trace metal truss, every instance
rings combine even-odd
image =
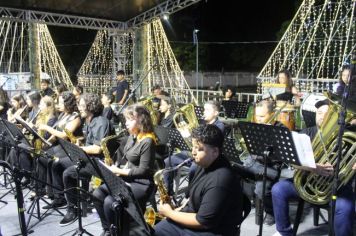
[[[168,0],[147,11],[127,21],[126,22],[128,28],[139,27],[150,22],[155,18],[160,17],[166,14],[170,15],[171,14],[201,1],[202,0]]]
[[[26,22],[38,23],[57,26],[61,26],[81,28],[97,30],[107,30],[109,29],[118,31],[127,29],[127,24],[124,22],[116,21],[85,17],[69,15],[37,11],[29,10],[18,9],[12,8],[0,7],[0,19],[4,20],[8,20]]]

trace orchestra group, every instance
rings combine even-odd
[[[70,91],[63,85],[58,85],[54,91],[48,79],[41,80],[40,91],[32,91],[25,94],[17,94],[9,98],[5,90],[0,89],[0,118],[16,125],[26,136],[35,150],[40,150],[47,155],[34,154],[23,149],[18,151],[1,144],[1,158],[9,162],[12,167],[30,173],[35,173],[40,187],[29,196],[34,199],[37,195],[51,199],[50,204],[43,205],[43,209],[66,209],[66,213],[58,222],[63,227],[76,221],[79,215],[77,194],[77,167],[59,143],[60,138],[69,141],[80,147],[92,159],[104,160],[111,172],[126,182],[134,197],[143,215],[154,194],[163,194],[156,185],[153,175],[160,169],[177,169],[163,174],[163,183],[170,202],[160,201],[158,211],[161,220],[150,228],[152,235],[200,235],[204,236],[217,235],[232,236],[239,235],[241,225],[246,216],[246,204],[250,204],[251,196],[246,197],[242,186],[245,176],[239,173],[239,169],[234,168],[224,154],[223,145],[226,137],[234,137],[238,145],[239,139],[235,137],[239,133],[238,129],[233,129],[223,114],[222,101],[237,101],[235,88],[227,86],[223,91],[223,98],[215,100],[208,100],[203,105],[203,117],[193,116],[194,110],[184,110],[189,104],[178,105],[174,97],[157,85],[153,87],[152,92],[135,104],[129,100],[130,87],[123,71],[117,71],[117,86],[102,94],[85,93],[82,86],[77,85]],[[312,126],[298,130],[295,126],[295,109],[299,108],[303,101],[301,94],[293,84],[292,76],[288,70],[283,70],[277,73],[275,83],[285,86],[284,92],[259,101],[254,105],[252,122],[265,125],[280,126],[308,135],[312,141],[322,135],[323,126],[331,112],[332,101],[328,97],[313,104],[316,117]],[[300,167],[290,165],[279,160],[273,160],[266,163],[268,170],[264,196],[262,176],[251,171],[251,175],[255,184],[254,193],[256,201],[264,200],[264,224],[276,226],[276,235],[293,235],[293,230],[289,215],[289,200],[299,200],[298,187],[293,182],[293,172]],[[102,235],[113,235],[112,226],[118,223],[112,205],[115,200],[104,182],[94,187],[92,177],[97,176],[95,168],[88,163],[80,170],[79,175],[83,182],[81,187],[90,192],[90,197],[83,199],[92,202],[101,221]],[[334,230],[336,236],[353,235],[354,208],[353,175],[349,181],[338,189],[336,203]],[[166,143],[161,143],[155,130],[157,126],[178,130],[185,139],[191,150],[171,150]],[[177,189],[175,179],[181,166],[186,167],[188,184],[185,189],[184,200],[176,201]],[[336,96],[344,96],[351,72],[350,67],[345,66],[340,75],[340,81],[332,89]],[[247,172],[254,169],[261,170],[265,164],[262,156],[248,155],[241,160]],[[322,176],[333,176],[335,163],[316,163],[316,168],[305,169],[305,174],[312,173]],[[103,140],[109,137],[117,137],[118,143],[111,161],[107,161],[103,151]],[[18,120],[23,120],[43,137],[48,143],[32,138]],[[21,182],[23,188],[33,189],[34,180],[25,174]],[[351,133],[356,119],[349,119],[347,125]],[[121,127],[126,135],[116,135],[115,127]],[[284,169],[292,173],[288,178],[281,175]],[[356,92],[351,89],[348,94],[351,101]],[[352,159],[353,172],[356,168],[355,160]]]

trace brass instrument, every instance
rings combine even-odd
[[[338,153],[337,138],[339,128],[338,121],[338,114],[340,113],[341,107],[329,99],[331,103],[327,114],[323,121],[323,123],[312,143],[316,163],[321,164],[329,163],[335,167]],[[298,169],[296,169],[294,176],[294,184],[300,196],[305,200],[314,204],[320,205],[328,203],[331,197],[333,176],[323,176],[310,172]],[[356,135],[354,132],[346,131],[343,136],[342,141],[342,159],[340,163],[339,174],[339,188],[347,183],[353,176],[355,172],[352,167],[355,162],[356,152]],[[353,118],[355,114],[348,110],[346,120],[347,123]]]
[[[184,139],[189,147],[191,147],[191,133],[194,128],[198,127],[199,123],[198,124],[198,119],[195,112],[194,106],[192,103],[185,105],[177,110],[173,117],[173,121],[175,126],[181,134]]]
[[[187,159],[183,162],[176,166],[172,168],[168,168],[159,170],[154,174],[154,183],[156,184],[157,188],[160,198],[161,202],[165,204],[170,204],[173,208],[173,204],[171,201],[171,197],[170,197],[166,188],[164,184],[163,178],[163,174],[165,174],[177,170],[186,164],[193,161],[191,158]],[[155,212],[155,211],[152,207],[148,207],[145,212],[144,216],[146,223],[153,227],[156,221],[158,220],[162,220],[163,218],[162,216]]]
[[[154,126],[158,125],[159,121],[159,112],[158,110],[154,108],[153,100],[154,96],[151,96],[147,97],[139,102],[149,111],[152,122],[152,123]]]
[[[78,138],[74,136],[74,134],[70,131],[68,129],[64,128],[63,130],[67,136],[71,143],[76,144],[77,144],[78,140]]]

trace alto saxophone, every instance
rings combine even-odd
[[[74,135],[72,132],[65,128],[63,129],[65,130],[63,130],[67,136],[71,143],[76,144],[78,139]]]
[[[165,186],[163,179],[164,174],[177,170],[186,164],[187,164],[193,161],[193,160],[189,158],[175,167],[167,168],[159,170],[154,174],[154,182],[157,187],[157,190],[159,194],[161,202],[164,204],[168,204],[174,207],[173,203],[171,202],[171,198],[168,193],[167,189]],[[146,223],[152,227],[153,227],[156,221],[161,220],[164,218],[160,214],[156,213],[154,209],[152,207],[148,207],[145,212],[144,216]]]

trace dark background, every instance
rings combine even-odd
[[[251,71],[255,72],[261,70],[271,54],[281,36],[296,12],[302,0],[270,0],[266,1],[256,0],[243,1],[235,0],[202,0],[202,1],[170,16],[169,21],[162,21],[169,40],[182,69],[186,71],[195,70],[195,45],[193,45],[193,29],[199,29],[199,70],[204,71]],[[95,36],[96,31],[59,27],[49,27],[51,33],[64,64],[72,78],[74,78],[86,56]]]

